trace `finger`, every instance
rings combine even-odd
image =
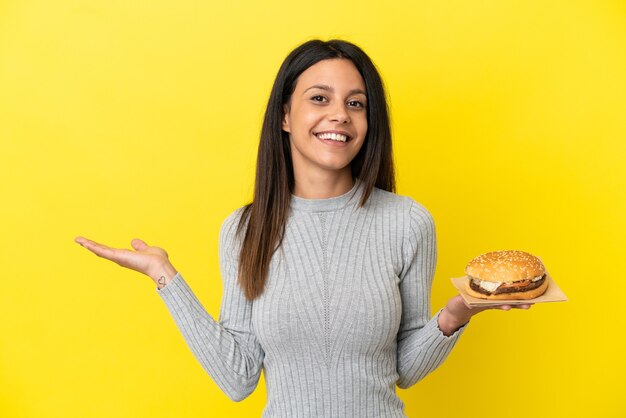
[[[84,247],[91,250],[91,249],[96,247],[100,247],[109,248],[101,244],[83,237],[78,236],[80,237],[75,238],[75,241]]]
[[[115,256],[115,250],[107,246],[90,241],[86,241],[83,246],[98,256],[112,260]]]
[[[140,251],[144,250],[149,247],[148,246],[145,242],[140,239],[138,239],[136,238],[131,241],[131,245],[136,251]]]
[[[81,236],[77,236],[75,239],[75,242],[81,245],[82,245],[89,240]]]
[[[93,253],[100,257],[114,262],[119,265],[124,267],[135,268],[136,264],[134,257],[136,253],[132,251],[124,249],[117,249],[101,245],[97,246],[94,246],[93,249],[90,249]]]
[[[84,247],[98,256],[118,263],[122,261],[123,253],[128,250],[118,250],[85,238],[78,237],[82,239],[76,241]]]
[[[511,305],[501,305],[499,308],[499,309],[507,311],[511,309],[512,308]]]

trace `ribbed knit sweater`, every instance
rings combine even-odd
[[[364,207],[357,206],[364,187],[358,179],[351,191],[341,196],[325,199],[305,199],[293,196],[282,245],[272,258],[264,293],[252,302],[246,300],[237,282],[238,259],[241,241],[235,232],[242,208],[232,213],[223,223],[220,233],[219,257],[223,283],[223,298],[218,322],[210,317],[179,272],[159,293],[192,352],[217,385],[234,401],[242,400],[254,391],[263,369],[267,391],[267,402],[262,418],[324,417],[406,417],[402,400],[396,394],[395,387],[408,388],[439,366],[448,355],[467,325],[448,337],[438,328],[437,321],[440,311],[431,319],[430,296],[436,261],[436,243],[433,219],[425,208],[410,198],[375,189]]]

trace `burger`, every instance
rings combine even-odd
[[[544,265],[538,258],[526,252],[513,250],[487,252],[471,260],[465,268],[465,272],[469,278],[466,289],[468,294],[474,297],[485,299],[500,300],[510,299],[521,300],[532,299],[541,295],[547,290],[548,284]]]

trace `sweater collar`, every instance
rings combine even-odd
[[[344,208],[356,206],[360,199],[363,191],[362,182],[357,178],[351,190],[339,196],[321,199],[309,199],[298,197],[292,194],[291,197],[291,208],[297,210],[312,212],[323,212],[339,210]]]

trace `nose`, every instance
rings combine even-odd
[[[332,122],[336,122],[346,124],[350,122],[350,117],[344,104],[338,101],[335,105],[330,108],[329,119]]]

